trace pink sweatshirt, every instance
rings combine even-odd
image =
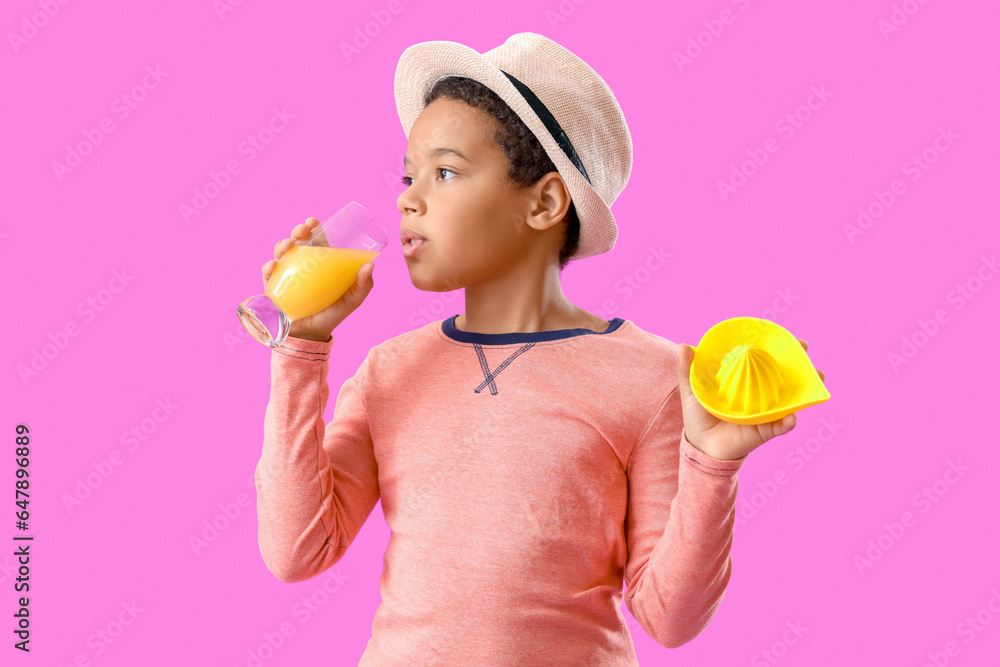
[[[575,329],[531,333],[481,334],[456,330],[453,315],[373,346],[355,375],[342,383],[331,422],[324,422],[331,341],[324,343],[291,338],[271,353],[271,395],[266,409],[262,455],[256,469],[260,549],[265,566],[280,580],[293,583],[315,577],[341,559],[378,501],[391,532],[380,582],[381,602],[373,618],[372,635],[358,665],[639,665],[620,605],[623,596],[630,612],[657,643],[673,649],[695,638],[715,616],[730,578],[737,473],[745,460],[716,460],[693,447],[684,436],[676,367],[676,344],[617,317],[604,333]]]

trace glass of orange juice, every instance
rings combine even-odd
[[[355,283],[359,267],[376,257],[388,242],[387,234],[376,218],[358,203],[351,201],[315,229],[306,243],[298,241],[282,255],[268,282],[264,292],[245,299],[237,308],[238,317],[245,328],[258,341],[272,348],[280,346],[287,337],[291,321],[307,317],[323,310],[337,301]]]

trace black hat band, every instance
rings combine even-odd
[[[551,113],[536,95],[524,84],[507,72],[500,70],[521,94],[541,120],[550,134],[571,162],[592,186],[590,179],[569,138]]]

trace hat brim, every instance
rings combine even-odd
[[[614,247],[617,239],[617,224],[609,207],[563,152],[533,109],[496,64],[468,46],[450,41],[428,41],[413,45],[404,50],[398,62],[394,78],[394,96],[398,114],[405,134],[408,139],[413,125],[424,107],[423,98],[438,79],[449,75],[469,77],[485,85],[499,95],[525,123],[542,145],[565,181],[580,220],[580,235],[577,252],[569,259],[576,260],[608,252]]]

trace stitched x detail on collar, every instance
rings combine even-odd
[[[497,396],[498,392],[494,378],[512,362],[515,358],[535,345],[535,343],[528,343],[521,347],[509,357],[493,371],[490,371],[486,357],[480,344],[474,344],[483,372],[485,379],[486,380],[475,389],[475,393],[480,393],[487,385],[490,387],[491,395]]]

